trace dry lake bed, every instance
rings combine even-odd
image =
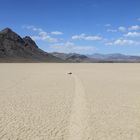
[[[0,64],[0,140],[140,140],[140,64],[49,64],[42,63],[38,64]],[[67,72],[72,72],[72,75],[68,75]]]

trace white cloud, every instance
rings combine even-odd
[[[47,35],[48,36],[32,36],[30,37],[34,40],[38,40],[47,41],[51,43],[57,42],[59,41],[55,38],[53,38]]]
[[[34,40],[40,40],[49,42],[54,43],[52,42],[56,42],[59,40],[56,38],[54,38],[50,36],[50,33],[48,33],[42,29],[41,28],[37,28],[31,25],[32,26],[23,26],[23,28],[34,31],[35,32],[37,32],[37,35],[33,36],[30,37]]]
[[[67,47],[74,46],[74,43],[69,41],[68,41],[64,43],[58,43],[54,44],[54,46],[58,46],[58,48],[63,46]]]
[[[124,32],[128,29],[127,28],[123,26],[119,26],[121,27],[118,27],[118,29],[107,29],[107,32],[114,32],[114,33],[119,31],[120,32]]]
[[[117,30],[115,29],[107,29],[107,32],[117,32]]]
[[[39,32],[40,32],[44,31],[40,28],[37,28],[32,25],[28,25],[30,26],[23,26],[24,29],[27,29]]]
[[[140,32],[128,32],[128,33],[123,36],[127,37],[140,37]]]
[[[94,46],[89,46],[77,45],[70,41],[66,41],[68,42],[61,43],[57,43],[50,46],[51,49],[52,47],[52,50],[56,49],[54,50],[58,52],[73,53],[80,53],[85,54],[91,52],[93,53],[96,49]]]
[[[129,27],[130,32],[131,31],[135,31],[140,30],[140,26],[139,25],[136,25]]]
[[[132,40],[124,39],[117,39],[119,40],[114,40],[116,41],[106,43],[106,45],[115,46],[127,46],[136,45],[140,45],[140,42]]]
[[[127,30],[126,27],[122,26],[121,26],[117,29],[121,32],[125,32]]]
[[[62,35],[64,33],[59,31],[58,31],[54,31],[50,33],[53,35]]]
[[[105,24],[105,27],[111,27],[111,24]]]
[[[82,40],[95,41],[102,40],[102,37],[98,36],[92,36],[84,34],[79,34],[81,35],[76,35],[72,36],[72,39],[75,40]]]

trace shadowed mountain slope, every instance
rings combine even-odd
[[[40,49],[36,44],[31,38],[27,36],[23,38],[22,38],[17,34],[10,29],[8,28],[3,29],[5,30],[0,31],[0,62],[64,62],[61,59],[54,56]]]

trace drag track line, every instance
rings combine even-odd
[[[72,107],[72,111],[70,119],[69,137],[69,140],[86,140],[90,139],[89,135],[87,131],[88,131],[88,118],[89,114],[88,110],[87,103],[85,95],[85,90],[80,79],[76,76],[75,75],[71,77],[75,78],[74,79],[75,85],[75,94]]]

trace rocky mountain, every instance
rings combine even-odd
[[[75,62],[82,63],[96,63],[117,62],[140,62],[140,56],[134,56],[119,54],[120,53],[112,54],[96,54],[98,53],[91,55],[85,55],[74,53],[60,53],[56,52],[52,53],[48,53],[40,49],[34,41],[28,36],[27,36],[23,38],[21,37],[16,33],[11,30],[12,29],[6,28],[4,30],[0,31],[0,62],[64,62],[77,63]]]
[[[0,31],[0,62],[64,62],[61,59],[54,56],[40,49],[36,44],[31,38],[27,36],[23,38],[21,37],[10,29],[8,28],[3,29],[5,30]]]
[[[117,53],[111,54],[100,54],[96,53],[91,55],[84,55],[73,53],[65,54],[67,53],[63,53],[53,52],[55,53],[50,53],[53,55],[66,61],[73,62],[78,62],[82,63],[80,62],[89,63],[120,63],[127,62],[125,63],[133,62],[131,63],[140,62],[140,56],[134,56],[121,54]]]
[[[88,57],[84,55],[78,54],[71,54],[70,56],[66,58],[66,61],[75,62],[90,62]]]
[[[61,59],[66,61],[67,62],[72,62],[76,63],[77,62],[81,63],[85,63],[88,62],[86,63],[91,62],[94,60],[92,58],[91,60],[88,56],[80,54],[74,53],[68,53],[70,54],[62,53],[54,52],[50,54],[52,54],[52,55],[57,57]]]

